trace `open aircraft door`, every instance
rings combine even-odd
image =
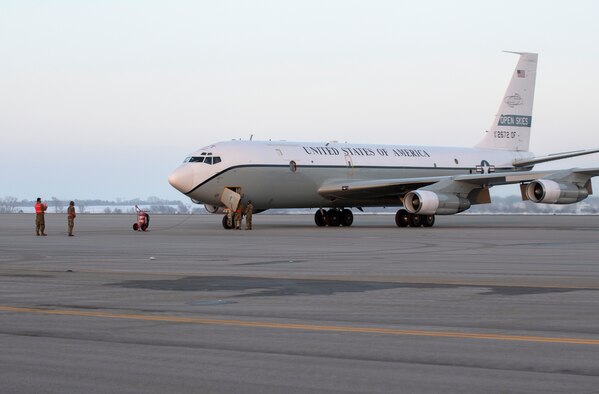
[[[225,187],[220,199],[223,204],[231,211],[235,211],[237,208],[241,199],[241,195],[236,191],[240,188],[233,188]]]
[[[241,194],[237,192],[242,190],[238,187],[225,187],[221,196],[220,201],[224,204],[226,208],[222,223],[225,229],[230,229],[234,227],[233,222],[233,214],[238,207],[241,199]]]

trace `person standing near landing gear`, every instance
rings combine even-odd
[[[36,236],[46,236],[45,232],[45,220],[44,215],[47,208],[46,204],[42,203],[42,199],[38,196],[35,206],[36,220],[35,218],[36,230]]]
[[[237,208],[234,213],[234,228],[239,230],[241,229],[242,215],[242,206],[240,202]]]
[[[252,230],[252,218],[253,210],[254,208],[251,200],[249,200],[245,210],[246,222],[246,230]]]
[[[70,201],[69,206],[67,209],[67,213],[68,231],[68,236],[73,236],[74,220],[76,216],[74,201]]]

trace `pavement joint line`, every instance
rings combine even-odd
[[[514,341],[546,343],[590,345],[599,345],[599,339],[558,337],[529,336],[496,334],[473,333],[452,331],[411,330],[384,328],[325,325],[290,323],[280,323],[261,321],[250,321],[185,317],[161,315],[119,314],[107,312],[70,310],[62,309],[49,309],[25,307],[0,306],[0,312],[31,313],[54,315],[88,317],[118,319],[148,321],[178,323],[246,327],[312,331],[354,333],[396,335],[464,339],[475,339],[505,341]]]
[[[480,280],[476,281],[446,280],[432,280],[426,279],[405,277],[395,278],[371,276],[356,278],[352,276],[326,275],[309,276],[303,275],[277,275],[260,274],[251,277],[270,279],[313,280],[357,281],[360,282],[371,282],[401,284],[444,285],[471,287],[498,287],[507,288],[511,287],[522,288],[554,289],[567,290],[587,290],[592,291],[599,290],[599,284],[568,285],[529,283],[513,283],[507,284],[503,282]],[[227,273],[206,275],[198,272],[163,272],[157,271],[151,272],[127,270],[109,269],[74,269],[69,274],[77,273],[88,274],[100,273],[105,274],[134,275],[173,277],[181,278],[188,276],[214,277],[217,276],[228,276],[242,278],[246,278],[248,275],[232,275]],[[25,271],[57,274],[67,272],[63,269],[43,270],[34,269]],[[25,270],[14,268],[0,270],[0,272],[8,272],[15,271],[22,272]]]

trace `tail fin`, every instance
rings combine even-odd
[[[529,146],[531,125],[538,55],[534,53],[526,53],[512,52],[520,55],[519,60],[493,123],[483,139],[475,146],[479,148],[519,151],[529,151]]]

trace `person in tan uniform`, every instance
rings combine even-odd
[[[241,229],[242,215],[242,206],[240,202],[237,208],[234,213],[234,228],[239,230]]]
[[[45,221],[44,214],[47,209],[47,205],[43,203],[41,198],[38,196],[35,206],[36,220],[35,218],[36,230],[36,236],[46,236],[45,232]]]
[[[252,218],[253,210],[254,208],[251,200],[249,200],[245,210],[246,222],[246,228],[247,230],[251,230],[252,228]]]
[[[68,236],[74,236],[73,234],[74,222],[76,215],[74,203],[74,201],[70,201],[69,206],[67,209],[67,214],[68,232]]]

